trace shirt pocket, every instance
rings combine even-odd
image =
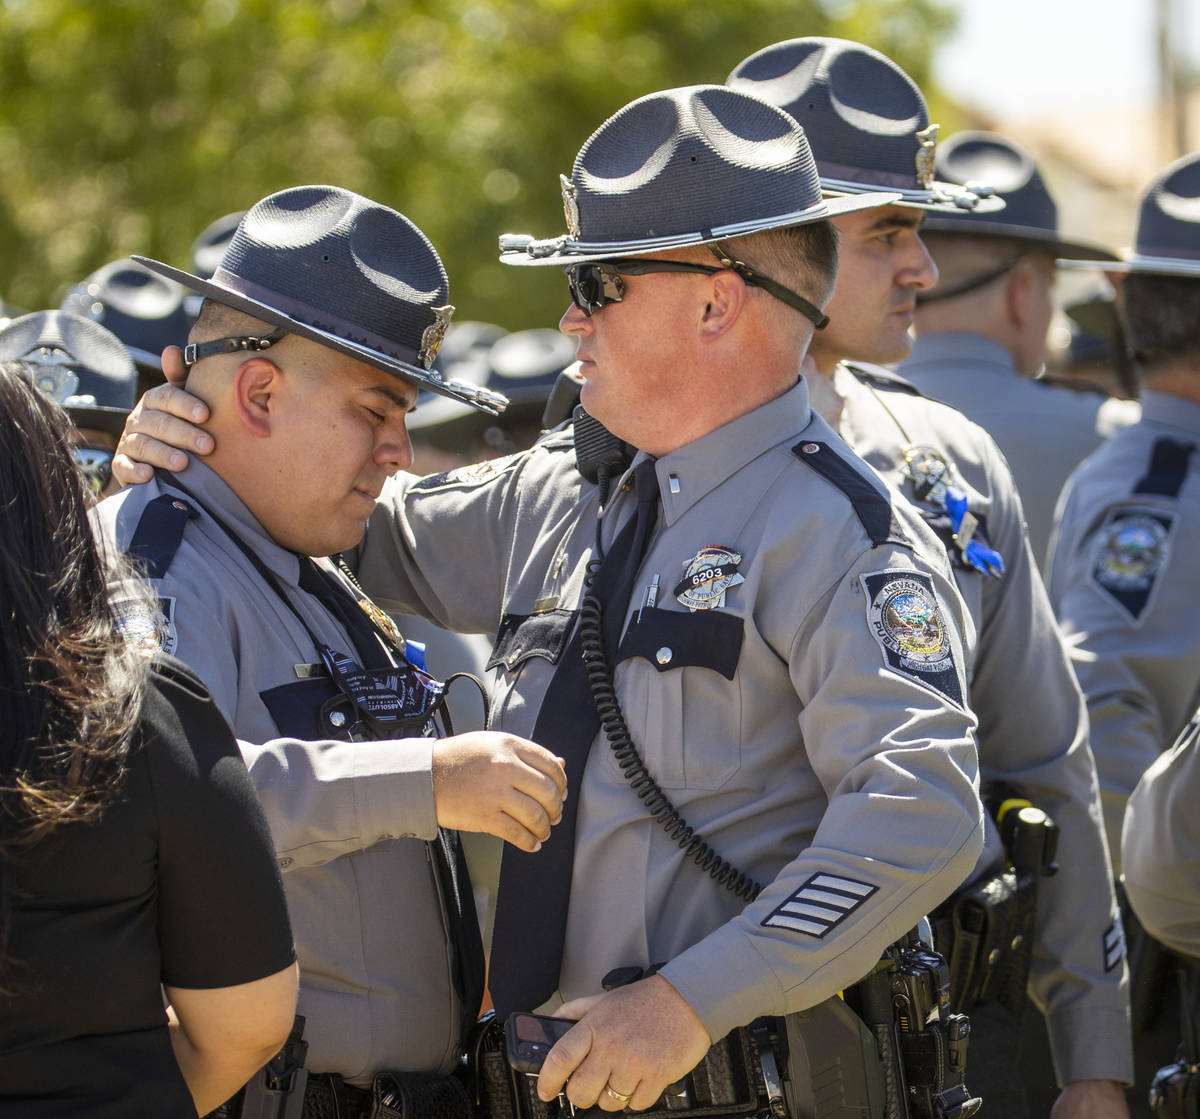
[[[508,614],[503,616],[486,669],[493,674],[490,684],[492,703],[489,725],[532,738],[537,713],[535,709],[567,647],[577,615],[577,611],[555,610],[530,615]]]
[[[356,715],[349,701],[326,708],[328,701],[339,698],[341,694],[328,676],[307,678],[260,692],[260,698],[282,737],[304,740],[337,739],[344,738],[342,729],[355,721]]]
[[[652,775],[664,789],[716,790],[728,783],[741,766],[742,706],[737,672],[744,636],[744,620],[737,615],[715,610],[684,612],[647,608],[635,614],[619,646],[617,664],[627,663],[622,680],[622,702],[635,744]]]

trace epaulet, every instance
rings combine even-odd
[[[560,450],[574,447],[574,429],[573,422],[569,419],[556,427],[541,434],[538,439],[536,445],[549,450]]]
[[[131,559],[137,561],[147,579],[158,580],[165,576],[179,548],[187,521],[198,514],[195,508],[182,497],[164,494],[153,499],[144,508],[126,552]]]
[[[1082,378],[1043,372],[1034,378],[1034,382],[1050,387],[1069,390],[1083,397],[1090,397],[1095,396],[1106,398],[1111,395],[1105,387],[1097,383]]]
[[[875,388],[887,391],[899,391],[918,396],[923,395],[917,387],[900,375],[882,366],[861,364],[845,360],[842,364],[861,382]]]
[[[850,501],[855,513],[874,546],[890,541],[908,543],[907,538],[894,516],[890,500],[874,486],[848,461],[839,455],[829,444],[815,440],[804,440],[790,449],[794,456],[820,474],[842,492]]]
[[[1164,437],[1154,441],[1147,473],[1139,480],[1134,490],[1135,494],[1150,494],[1177,497],[1187,475],[1191,456],[1197,445]]]

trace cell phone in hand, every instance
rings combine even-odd
[[[533,1076],[538,1074],[546,1057],[557,1041],[576,1024],[571,1020],[537,1015],[525,1012],[513,1012],[505,1023],[506,1053],[509,1065],[516,1071]]]

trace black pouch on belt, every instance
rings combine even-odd
[[[374,1075],[372,1086],[372,1101],[369,1113],[370,1119],[471,1119],[472,1111],[468,1090],[457,1077],[385,1070]]]

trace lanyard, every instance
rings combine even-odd
[[[380,658],[386,663],[380,668],[363,668],[356,659],[323,643],[291,601],[276,575],[231,527],[194,497],[177,479],[160,478],[166,484],[182,492],[207,513],[224,534],[239,549],[307,633],[340,696],[326,702],[322,710],[348,701],[356,717],[343,731],[352,740],[396,738],[401,732],[425,733],[442,700],[444,685],[408,661],[392,637],[351,597],[348,590],[325,572],[308,556],[297,556],[301,569],[300,589],[313,595],[346,628],[359,659]]]

